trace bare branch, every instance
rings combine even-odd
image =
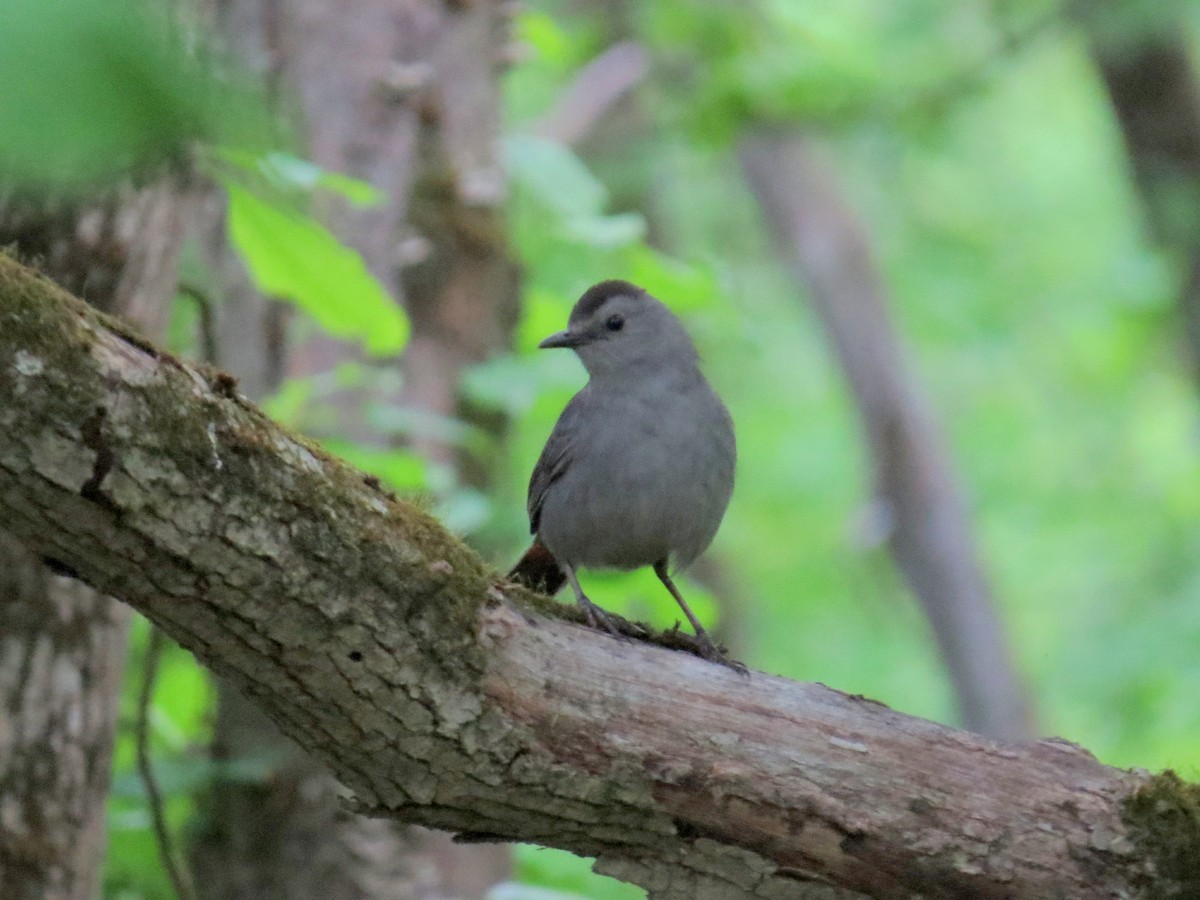
[[[580,69],[575,78],[552,107],[532,128],[535,133],[566,145],[576,145],[586,137],[607,111],[639,83],[646,76],[649,66],[646,51],[638,44],[631,41],[623,41],[613,45]]]
[[[898,338],[893,330],[865,233],[832,184],[832,173],[815,158],[803,138],[796,134],[763,132],[747,137],[740,151],[743,167],[781,252],[808,289],[815,309],[837,353],[858,407],[875,467],[875,486],[883,533],[897,563],[926,612],[956,690],[964,724],[979,733],[1008,738],[1029,736],[1031,718],[1023,688],[1010,659],[1004,636],[974,543],[969,517],[946,450],[927,401],[909,373]]]
[[[1177,809],[1152,801],[1127,824],[1130,795],[1158,780],[1104,766],[1064,741],[1006,745],[906,716],[860,697],[756,673],[749,678],[649,643],[620,641],[582,629],[555,605],[503,582],[424,512],[382,494],[375,483],[282,429],[229,390],[228,382],[166,356],[17,264],[0,257],[0,516],[35,550],[138,609],[259,704],[285,733],[326,762],[367,811],[457,832],[467,840],[503,838],[530,841],[598,857],[601,870],[645,885],[653,898],[792,898],[847,889],[877,896],[980,897],[1128,896],[1145,886],[1195,892],[1171,860],[1191,857],[1155,855],[1146,822],[1173,830]]]

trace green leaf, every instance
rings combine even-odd
[[[333,336],[361,340],[369,352],[376,354],[396,353],[405,345],[409,325],[402,310],[367,269],[360,255],[340,243],[329,231],[311,218],[285,207],[269,203],[227,178],[224,182],[229,198],[228,225],[231,239],[241,253],[258,288],[266,293],[286,299],[308,312]]]
[[[540,200],[563,216],[600,214],[607,200],[607,191],[601,183],[571,151],[557,142],[527,134],[509,135],[504,142],[507,160],[514,177],[538,196]]]
[[[313,389],[311,380],[306,378],[286,378],[272,394],[262,400],[260,404],[264,411],[277,421],[290,427],[297,427],[301,423],[303,414],[312,399]]]
[[[352,204],[359,207],[377,206],[383,202],[384,195],[368,182],[324,169],[315,163],[284,152],[275,151],[264,153],[233,147],[222,147],[213,152],[217,158],[251,175],[264,177],[272,186],[301,191],[308,195],[320,189],[342,196]]]
[[[645,891],[633,885],[622,883],[592,871],[592,861],[564,851],[526,845],[517,845],[515,849],[516,871],[517,877],[521,883],[571,893],[594,900],[636,900],[645,896]]]
[[[570,238],[592,246],[603,248],[621,247],[640,240],[646,235],[646,224],[644,218],[639,214],[633,212],[609,216],[583,216],[567,219],[563,225],[564,234]]]
[[[599,248],[624,247],[645,237],[646,226],[643,217],[636,213],[605,215],[604,210],[608,200],[607,191],[601,183],[569,149],[558,143],[531,135],[513,135],[506,139],[506,155],[514,178],[519,186],[527,190],[559,220],[556,229],[567,240]]]
[[[561,64],[569,60],[571,55],[570,41],[558,22],[547,13],[538,11],[525,11],[517,18],[517,32],[520,39],[530,45],[539,57],[550,62]]]
[[[628,278],[654,295],[667,301],[677,313],[703,308],[717,301],[720,291],[716,278],[710,269],[671,258],[643,244],[639,244],[629,249],[626,261],[628,268]]]

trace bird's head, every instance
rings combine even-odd
[[[593,286],[582,295],[571,312],[567,329],[547,337],[538,346],[543,349],[567,347],[575,351],[592,377],[626,373],[640,376],[658,369],[696,366],[697,355],[694,345],[679,320],[666,306],[642,289],[626,281],[608,280]]]

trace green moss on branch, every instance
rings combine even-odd
[[[1175,772],[1168,770],[1153,776],[1126,800],[1123,815],[1137,850],[1151,861],[1154,871],[1142,886],[1144,897],[1200,897],[1200,785],[1183,781]]]

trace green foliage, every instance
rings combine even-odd
[[[194,814],[193,791],[216,774],[226,774],[229,769],[246,774],[253,762],[232,761],[219,769],[207,757],[215,690],[210,675],[186,652],[168,642],[159,662],[158,676],[149,711],[149,742],[155,775],[165,799],[165,815],[178,844],[185,840],[186,829]],[[136,769],[136,742],[137,699],[143,675],[150,624],[143,618],[135,615],[131,632],[125,689],[121,698],[113,764],[114,780],[108,806],[109,847],[105,862],[104,897],[150,900],[173,900],[174,893],[160,864],[145,795],[144,783]]]
[[[145,4],[129,0],[7,0],[0,30],[0,84],[4,88],[0,109],[0,180],[30,190],[81,191],[152,170],[181,159],[195,140],[234,136],[253,118],[251,97],[214,78],[182,50],[183,42],[155,19]]]
[[[510,225],[521,258],[537,262],[527,272],[526,284],[528,309],[519,342],[523,346],[532,346],[548,332],[561,329],[566,317],[561,313],[564,300],[568,305],[588,286],[618,270],[647,288],[673,298],[678,310],[694,309],[717,298],[716,281],[708,270],[667,255],[647,244],[644,216],[631,212],[613,214],[605,211],[609,202],[608,191],[568,148],[550,141],[518,133],[506,141],[514,195]],[[525,325],[536,323],[537,338]]]
[[[1130,829],[1132,839],[1138,850],[1146,854],[1155,864],[1154,878],[1142,886],[1147,896],[1176,897],[1194,896],[1200,893],[1200,786],[1184,782],[1173,772],[1169,770],[1154,776],[1125,802],[1123,819]]]
[[[280,131],[251,92],[216,74],[210,55],[194,37],[190,52],[162,9],[156,14],[139,0],[12,0],[6,6],[0,37],[0,184],[39,196],[96,191],[123,181],[149,178],[168,164],[181,165],[195,148],[222,146],[210,152],[211,167],[229,193],[229,233],[263,292],[295,302],[333,335],[362,340],[370,353],[396,353],[407,339],[407,319],[354,252],[341,245],[321,224],[301,211],[301,204],[315,191],[337,194],[356,206],[380,201],[373,187],[278,151],[263,150]]]
[[[362,340],[368,351],[376,354],[395,353],[404,345],[408,334],[407,317],[367,269],[360,255],[340,243],[324,226],[284,204],[270,202],[230,179],[223,182],[229,198],[228,219],[230,237],[244,259],[257,287],[266,294],[295,302],[333,336]]]
[[[327,449],[363,471],[376,476],[391,489],[410,492],[423,488],[427,482],[425,459],[410,451],[394,450],[375,450],[343,440],[328,439],[324,443]]]
[[[515,849],[517,876],[522,884],[551,889],[556,893],[548,897],[532,894],[528,900],[633,900],[646,895],[642,890],[606,877],[596,875],[590,871],[591,862],[566,852],[528,845],[517,845]],[[523,900],[522,894],[516,892],[511,900]]]
[[[619,247],[633,243],[644,237],[645,223],[641,216],[636,214],[604,215],[603,210],[607,200],[607,192],[599,182],[571,152],[560,144],[533,136],[517,134],[510,137],[506,143],[508,162],[511,174],[517,184],[529,190],[556,222],[555,232],[568,241],[603,248]]]

